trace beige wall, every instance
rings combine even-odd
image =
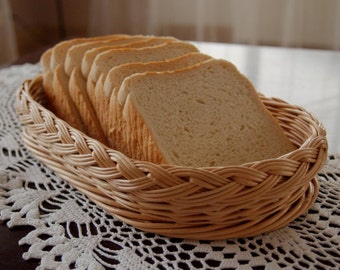
[[[161,1],[151,1],[151,17],[156,21],[153,32],[160,28],[166,33],[172,34],[174,29],[179,29],[181,25],[192,30],[190,34],[195,36],[199,40],[204,40],[223,41],[235,43],[239,43],[282,46],[305,47],[311,48],[334,49],[340,50],[340,0],[334,0],[253,0],[183,0]]]
[[[0,37],[2,37],[0,44],[0,68],[4,64],[9,63],[15,59],[16,59],[18,55],[17,50],[16,38],[14,30],[14,25],[12,19],[12,14],[11,9],[7,0],[0,0]]]
[[[58,2],[54,0],[10,0],[18,46],[19,53],[22,55],[29,53],[42,47],[49,46],[67,37],[78,36],[83,36],[87,34],[88,8],[88,0],[81,0],[59,1],[62,12],[62,18],[58,14]]]
[[[340,50],[340,0],[334,0],[321,1],[317,0],[278,0],[274,1],[270,0],[58,0],[8,0],[11,6],[19,54],[23,55],[40,48],[50,46],[62,39],[70,37],[115,33],[172,35],[183,39],[265,45],[301,47]],[[58,17],[58,6],[59,2],[62,12],[63,18]]]

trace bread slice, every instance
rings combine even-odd
[[[50,68],[53,72],[58,65],[64,65],[66,56],[68,51],[72,46],[86,42],[104,40],[115,38],[125,38],[130,37],[127,35],[109,35],[105,36],[92,37],[82,38],[76,38],[67,40],[60,42],[53,47],[52,52],[50,64]]]
[[[186,42],[175,41],[171,41],[165,43],[161,45],[152,46],[143,48],[132,48],[116,49],[105,52],[97,56],[92,66],[91,70],[95,70],[94,73],[101,69],[100,77],[101,75],[100,82],[97,86],[91,78],[91,71],[90,73],[87,79],[87,90],[89,98],[97,114],[97,115],[102,114],[102,101],[97,101],[96,98],[95,89],[98,89],[98,91],[102,91],[101,87],[105,79],[107,72],[113,67],[121,64],[135,62],[144,62],[164,60],[170,58],[174,58],[186,54],[190,52],[198,51],[196,47],[191,44]]]
[[[88,78],[94,61],[98,54],[103,54],[109,51],[112,52],[118,49],[133,49],[131,50],[139,49],[143,49],[147,47],[152,47],[165,44],[166,43],[172,41],[177,41],[175,38],[171,37],[146,37],[142,40],[141,40],[134,42],[129,43],[118,46],[104,46],[97,48],[92,49],[87,52],[86,53],[83,58],[82,64],[81,66],[82,72],[85,78]],[[90,90],[94,89],[96,84],[91,84]],[[105,82],[101,81],[102,85]],[[98,81],[100,81],[99,78]],[[102,75],[101,73],[100,76]]]
[[[144,36],[138,36],[118,35],[110,35],[91,38],[81,38],[64,41],[59,43],[45,53],[41,59],[43,67],[44,88],[51,108],[58,116],[67,121],[72,125],[87,133],[96,134],[97,139],[105,143],[105,140],[100,129],[96,129],[99,126],[98,121],[92,121],[88,124],[89,120],[85,125],[83,114],[88,115],[87,118],[93,119],[94,115],[91,106],[89,105],[87,96],[79,95],[84,93],[81,88],[83,82],[75,75],[70,84],[70,77],[65,71],[67,55],[75,46],[83,47],[84,45],[93,46],[100,43],[120,44],[146,39]],[[75,55],[78,57],[75,61],[79,61],[82,51]],[[69,64],[75,64],[72,60]],[[130,39],[132,40],[127,42],[124,41]],[[75,74],[79,74],[76,70]],[[69,88],[71,84],[71,92]],[[48,68],[48,61],[50,65]]]
[[[40,62],[42,69],[44,72],[48,72],[51,71],[50,66],[51,59],[52,53],[52,48],[47,49],[43,54],[42,54],[40,58]]]
[[[147,62],[158,61],[171,58],[177,57],[184,54],[191,52],[198,52],[198,49],[194,45],[187,42],[179,41],[171,41],[164,44],[141,48],[128,48],[116,50],[117,49],[110,50],[97,55],[91,67],[90,72],[87,79],[87,87],[88,91],[93,91],[97,82],[101,76],[104,83],[107,74],[111,68],[115,67],[115,66],[131,62]]]
[[[177,40],[172,37],[164,37],[144,36],[133,36],[125,41],[121,41],[119,48],[123,49],[124,48],[141,48],[151,46],[159,45],[168,41],[173,40]],[[102,46],[89,50],[84,54],[83,59],[81,65],[81,70],[84,77],[88,78],[92,65],[97,55],[107,51],[117,49],[117,46],[113,45],[114,46],[107,45],[109,46]]]
[[[121,41],[117,44],[108,46],[102,46],[86,51],[83,55],[81,66],[83,76],[86,81],[89,77],[87,76],[89,67],[91,67],[95,58],[99,53],[103,53],[109,50],[111,52],[118,49],[138,49],[165,44],[167,42],[171,41],[175,41],[176,39],[172,37],[165,37],[143,36],[135,36],[128,39]],[[93,92],[95,86],[87,82],[89,90],[89,92]]]
[[[68,90],[68,77],[65,72],[63,66],[59,65],[54,69],[53,84],[53,91],[45,91],[48,102],[51,107],[51,109],[57,116],[66,121],[72,126],[86,133],[87,131],[83,123],[78,110],[75,105],[72,99]]]
[[[46,92],[49,92],[53,94],[53,73],[50,68],[50,64],[52,52],[52,48],[50,48],[43,53],[40,59],[40,62],[42,70],[43,86]]]
[[[74,102],[71,100],[62,104],[55,103],[60,99],[65,100],[71,97],[68,92],[69,76],[65,72],[59,69],[64,69],[64,63],[65,59],[68,49],[77,44],[99,40],[113,39],[114,38],[119,39],[130,37],[126,35],[113,35],[111,36],[104,36],[89,38],[80,38],[63,41],[57,44],[51,48],[46,51],[41,57],[40,61],[42,68],[43,85],[50,109],[54,111],[57,110],[59,116],[63,115],[63,120],[68,120],[63,112],[69,112],[70,110],[74,111],[76,109],[74,106]],[[65,108],[65,111],[63,110],[62,105],[67,106],[71,105],[73,109],[69,108]],[[72,119],[71,122],[75,125],[78,120]],[[84,130],[84,126],[81,121],[81,129]],[[68,95],[64,97],[60,97],[63,93]],[[54,78],[56,73],[58,74],[58,78]],[[78,112],[76,118],[80,115]]]
[[[93,42],[83,43],[72,47],[67,54],[66,59],[73,58],[68,64],[76,66],[71,74],[69,82],[69,89],[70,95],[79,111],[80,115],[89,135],[104,143],[106,143],[100,124],[93,105],[93,97],[88,95],[86,87],[86,79],[80,71],[80,64],[82,55],[86,55],[85,50],[91,48],[91,46],[96,47],[99,43],[103,44],[102,40],[101,42]],[[175,40],[175,38],[171,37],[136,36],[117,40],[117,42],[109,40],[105,41],[105,43],[111,43],[110,48],[123,48],[127,47],[132,48],[139,48],[150,45],[156,45]],[[77,52],[79,53],[72,53]]]
[[[179,41],[172,37],[154,37],[140,42],[136,42],[123,47],[115,48],[113,49],[126,49],[124,48],[130,49],[129,52],[133,52],[138,49],[146,49],[146,53],[151,47],[158,47],[158,45],[163,45],[169,42],[174,41]],[[102,111],[102,96],[104,85],[106,78],[107,74],[101,74],[98,80],[95,85],[95,86],[88,81],[87,87],[90,94],[90,99],[94,105],[95,108],[99,108],[100,111]],[[139,60],[140,56],[135,57],[135,54],[130,55],[126,55],[125,59],[119,60],[124,63],[142,63],[148,59],[145,55],[145,60]],[[157,57],[158,52],[156,50],[155,57]],[[138,53],[143,53],[139,50]],[[119,64],[120,62],[114,63]],[[113,52],[112,47],[111,52]],[[106,86],[109,87],[111,86]]]
[[[97,100],[102,100],[101,104],[102,108],[99,112],[98,116],[99,120],[102,125],[104,134],[107,136],[110,147],[114,148],[122,152],[126,152],[124,139],[122,136],[121,123],[123,119],[122,116],[122,108],[119,104],[117,98],[117,94],[123,80],[131,75],[138,73],[142,73],[152,71],[171,71],[189,67],[198,63],[211,59],[211,57],[205,54],[197,52],[189,53],[182,56],[157,62],[138,63],[131,63],[125,64],[112,68],[108,74],[105,81],[104,87],[102,91],[95,91],[96,95],[98,95]]]
[[[188,53],[174,58],[170,58],[159,61],[147,62],[136,62],[128,63],[116,66],[111,69],[107,75],[104,84],[102,93],[107,97],[109,97],[113,94],[116,95],[120,87],[123,80],[131,75],[138,73],[143,73],[151,71],[172,71],[177,69],[181,69],[213,58],[206,54],[199,52],[190,52]]]
[[[80,66],[74,68],[70,77],[69,83],[68,87],[70,96],[75,106],[79,113],[81,119],[83,123],[88,135],[107,145],[108,145],[106,137],[103,133],[102,129],[97,117],[96,113],[93,108],[92,104],[89,100],[86,89],[86,82],[83,78],[81,73]]]
[[[133,36],[125,37],[117,36],[119,37],[110,38],[102,40],[95,41],[83,42],[79,44],[74,45],[68,49],[65,60],[65,72],[70,76],[72,72],[73,68],[77,67],[82,65],[82,61],[84,56],[88,50],[91,50],[96,48],[105,47],[111,47],[112,49],[119,46],[120,47],[128,46],[135,42],[139,42],[152,39],[151,37],[145,36]]]
[[[263,104],[251,83],[230,63],[224,60],[212,59],[187,69],[172,72],[135,74],[124,80],[121,90],[120,101],[124,108],[124,116],[126,120],[126,134],[133,139],[135,151],[128,153],[130,157],[153,162],[198,167],[236,165],[265,159],[276,158],[293,150],[294,146],[288,139],[277,122]]]
[[[101,36],[97,37],[83,38],[71,39],[63,41],[57,44],[53,47],[47,50],[42,56],[40,60],[42,67],[43,74],[44,74],[53,80],[53,73],[57,66],[59,65],[64,67],[65,65],[66,57],[68,53],[71,48],[77,45],[89,44],[93,44],[97,42],[106,42],[116,40],[118,43],[118,40],[123,40],[131,37],[127,35],[111,35],[109,36]],[[71,74],[65,73],[69,76]]]

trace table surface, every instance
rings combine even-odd
[[[256,46],[194,42],[195,45],[203,52],[217,58],[222,58],[228,60],[236,65],[241,72],[248,77],[258,91],[269,97],[277,97],[285,100],[290,103],[300,105],[313,114],[322,122],[326,129],[329,145],[329,152],[332,156],[340,154],[340,126],[338,125],[340,114],[340,52],[332,51],[300,49]],[[16,227],[9,230],[4,223],[0,227],[0,268],[5,270],[1,265],[9,269],[33,269],[39,265],[39,260],[32,260],[24,261],[21,257],[23,252],[27,251],[27,248],[18,246],[18,241],[31,230],[26,226],[22,228]]]

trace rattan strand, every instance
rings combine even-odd
[[[300,107],[291,105],[277,98],[267,98],[261,95],[261,99],[277,120],[291,141],[297,146],[297,150],[276,159],[265,160],[236,166],[195,168],[155,164],[131,159],[119,152],[109,148],[66,123],[44,107],[44,92],[42,86],[42,77],[38,76],[32,80],[25,81],[18,92],[16,106],[19,117],[24,126],[22,138],[27,148],[40,160],[101,207],[123,221],[142,230],[167,236],[191,239],[212,240],[251,236],[278,229],[288,224],[306,211],[315,202],[318,192],[317,174],[325,162],[328,148],[325,130],[315,117]]]

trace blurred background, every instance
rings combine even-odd
[[[278,0],[274,1],[270,0],[28,0],[0,0],[0,35],[3,39],[0,43],[0,66],[13,63],[18,59],[22,59],[33,54],[40,55],[43,50],[62,40],[82,36],[92,36],[116,33],[163,35],[173,36],[185,40],[219,42],[244,44],[306,48],[326,50],[340,50],[340,0]]]

